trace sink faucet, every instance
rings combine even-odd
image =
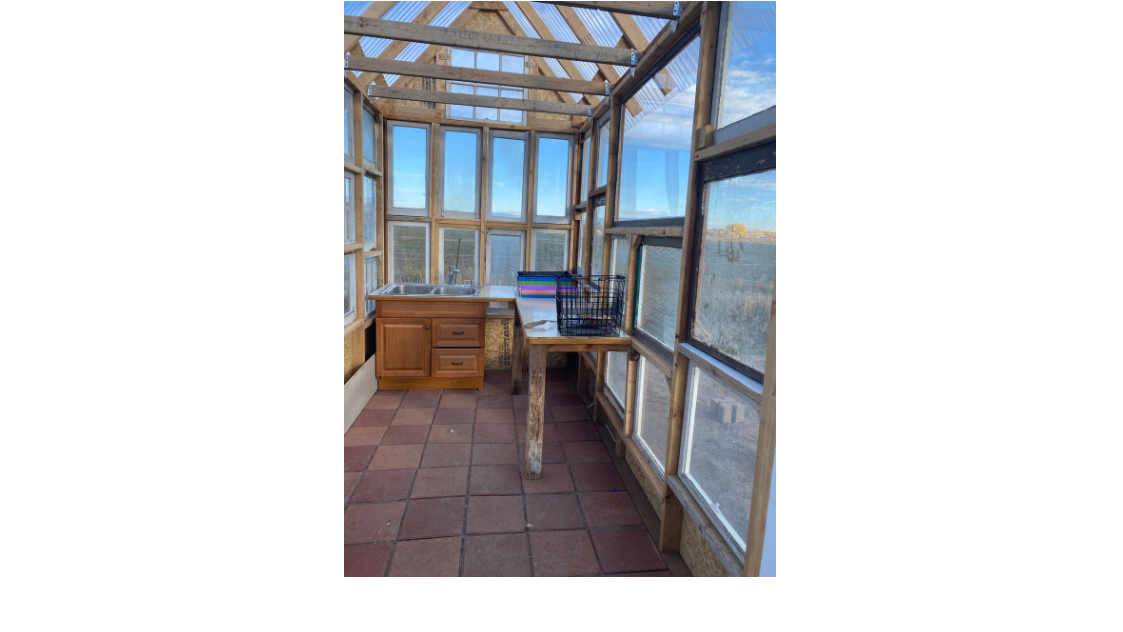
[[[459,269],[454,269],[450,264],[447,282],[448,285],[455,285],[455,280],[461,272]]]

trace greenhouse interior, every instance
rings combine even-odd
[[[775,576],[776,3],[772,2],[344,2],[345,325],[345,576]]]

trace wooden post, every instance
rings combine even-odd
[[[695,280],[691,273],[693,269],[694,245],[700,207],[701,192],[699,163],[691,160],[689,171],[687,196],[683,231],[678,304],[675,334],[676,347],[673,356],[674,369],[665,467],[665,474],[678,474],[680,446],[686,385],[689,361],[678,349],[677,345],[687,340],[690,307],[689,300]],[[704,3],[702,7],[698,80],[696,86],[692,140],[692,153],[703,139],[705,126],[709,125],[721,3]],[[682,519],[682,508],[668,484],[663,484],[664,513],[662,517],[658,546],[661,552],[677,551]]]
[[[635,312],[636,284],[638,281],[637,266],[638,258],[638,248],[642,239],[642,235],[631,235],[629,238],[629,250],[628,267],[626,271],[629,286],[626,289],[626,295],[624,331],[629,335],[633,334],[633,324]]]
[[[512,335],[511,364],[511,394],[516,396],[520,392],[522,364],[524,329],[519,317],[517,308],[512,323],[513,330]]]
[[[353,134],[354,144],[353,149],[356,165],[362,167],[364,163],[363,102],[363,94],[355,90],[352,94]],[[357,321],[364,321],[366,316],[365,282],[364,284],[365,264],[363,246],[353,254],[355,273],[355,316]],[[360,173],[354,174],[355,187],[353,192],[354,202],[353,206],[355,219],[355,243],[363,244],[363,205],[365,189],[364,180],[365,170],[360,169]],[[352,335],[352,366],[357,371],[366,361],[366,340],[365,327],[360,326]]]
[[[769,324],[769,334],[767,346],[756,459],[745,556],[744,577],[759,577],[768,507],[770,498],[776,438],[776,298],[774,285]]]
[[[626,444],[622,438],[631,437],[634,431],[635,398],[638,369],[639,353],[633,349],[627,354],[625,407],[624,426],[622,430],[622,436],[616,447],[617,456],[623,458],[626,451]]]
[[[621,103],[619,97],[612,96],[610,106],[608,170],[606,182],[606,199],[604,228],[606,231],[613,226],[617,203],[618,156],[619,152],[621,120]],[[611,257],[609,234],[604,232],[604,246],[602,250],[602,272],[606,274],[610,268],[609,264]]]
[[[541,478],[542,464],[542,449],[546,362],[546,345],[542,344],[530,345],[530,356],[529,361],[530,367],[527,428],[525,470],[526,479],[535,480]]]
[[[607,420],[601,407],[600,400],[595,396],[602,394],[604,390],[605,374],[605,368],[607,356],[607,352],[601,351],[597,352],[597,365],[595,378],[593,420],[595,422],[603,422]]]

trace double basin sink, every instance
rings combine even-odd
[[[429,295],[468,296],[478,296],[480,290],[479,286],[468,286],[425,284],[399,284],[391,285],[377,293],[381,295],[410,295],[414,296]]]

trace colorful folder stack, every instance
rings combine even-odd
[[[517,286],[521,296],[528,298],[555,298],[557,287],[557,272],[518,272],[517,277]]]

